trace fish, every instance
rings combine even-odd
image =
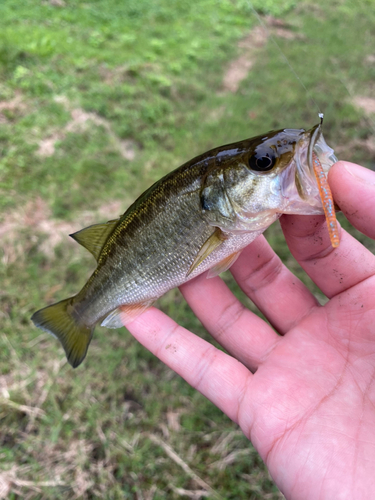
[[[30,318],[36,326],[50,333],[59,339],[73,368],[79,366],[85,358],[96,324],[109,328],[118,328],[133,320],[170,289],[179,286],[208,270],[208,277],[214,277],[230,268],[242,250],[260,235],[283,214],[323,214],[324,210],[312,161],[319,162],[320,172],[326,174],[337,159],[323,137],[322,122],[310,129],[282,129],[212,149],[196,157],[169,173],[150,187],[117,219],[88,227],[70,235],[77,242],[91,252],[97,262],[97,267],[82,289],[76,295],[39,310]]]

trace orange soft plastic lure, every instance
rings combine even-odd
[[[334,204],[331,191],[325,174],[322,166],[317,155],[313,151],[312,155],[312,159],[314,172],[318,185],[320,195],[322,202],[327,224],[332,247],[337,248],[340,242],[339,237],[339,232],[338,223],[336,218]]]

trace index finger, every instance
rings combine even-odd
[[[326,296],[331,297],[351,287],[375,274],[375,256],[359,242],[345,231],[341,230],[340,245],[337,249],[332,248],[326,226],[324,216],[283,216],[280,220],[288,245],[293,255],[306,272],[320,288]],[[375,218],[375,173],[359,166],[355,166],[368,181],[358,178],[351,170],[353,165],[346,162],[339,162],[331,169],[329,180],[333,196],[348,219],[354,223],[356,227],[366,234],[374,236]]]
[[[241,414],[241,403],[244,399],[246,393],[252,386],[253,375],[242,363],[176,323],[157,308],[152,307],[130,323],[126,323],[126,327],[133,336],[143,345],[168,366],[182,377],[194,388],[200,392],[219,408],[231,419],[243,427],[244,433],[246,429]],[[245,410],[243,416],[247,416]]]

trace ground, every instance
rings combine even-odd
[[[58,341],[33,327],[29,319],[34,310],[78,292],[95,265],[91,256],[67,235],[91,224],[118,217],[141,192],[166,173],[195,155],[212,147],[282,127],[312,127],[320,110],[325,112],[324,134],[339,157],[375,168],[374,51],[374,15],[367,2],[337,1],[333,9],[325,2],[254,2],[255,7],[263,6],[261,25],[247,2],[203,0],[171,6],[166,0],[123,2],[98,0],[88,3],[77,0],[25,1],[16,9],[11,0],[4,0],[0,8],[0,280],[1,355],[0,376],[0,499],[103,498],[155,499],[172,498],[282,499],[254,449],[235,426],[214,407],[134,341],[125,329],[116,331],[97,328],[87,359],[77,370],[70,369]],[[157,305],[180,323],[205,337],[209,338],[176,289],[160,299]],[[294,263],[277,224],[267,231],[268,239],[286,264],[304,280],[322,302],[327,299]],[[223,277],[249,308],[256,309],[237,288],[228,272]],[[370,249],[374,243],[355,233]],[[290,64],[307,89],[295,78]]]

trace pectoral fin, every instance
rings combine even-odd
[[[235,252],[224,259],[210,269],[207,275],[207,278],[211,278],[215,277],[229,269],[239,256],[241,252]]]
[[[202,246],[194,260],[188,272],[186,277],[188,277],[207,257],[218,247],[224,242],[227,238],[220,228],[216,228],[212,235],[210,236]]]
[[[118,218],[114,220],[111,220],[105,223],[92,225],[77,232],[70,235],[71,237],[85,248],[92,253],[96,260],[99,258],[101,251],[105,244],[108,238],[113,231],[118,222]]]

